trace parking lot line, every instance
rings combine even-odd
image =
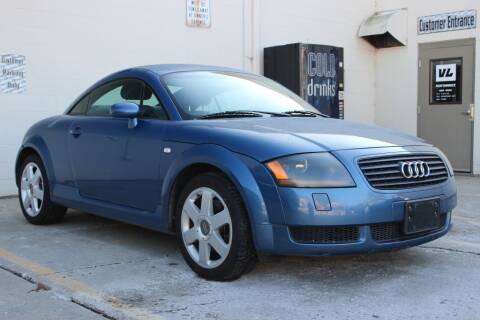
[[[37,276],[47,279],[53,284],[57,285],[84,296],[89,299],[104,304],[108,304],[113,310],[133,319],[140,320],[164,320],[164,318],[152,313],[145,309],[134,307],[127,305],[115,297],[106,295],[100,292],[88,285],[59,272],[17,255],[0,247],[0,258],[1,258],[23,269],[28,270]]]

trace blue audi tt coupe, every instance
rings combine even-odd
[[[84,92],[63,114],[40,121],[28,130],[21,146],[15,167],[21,208],[26,219],[33,224],[47,224],[61,221],[69,207],[174,235],[187,264],[202,277],[215,280],[233,280],[253,267],[259,253],[289,255],[315,255],[361,253],[406,248],[436,239],[447,233],[451,224],[451,214],[457,200],[452,167],[440,150],[416,137],[379,127],[328,118],[284,87],[264,77],[227,68],[187,65],[153,65],[120,71],[101,80]]]

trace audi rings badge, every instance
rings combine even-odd
[[[400,170],[402,174],[406,179],[423,178],[430,176],[430,169],[428,163],[427,163],[423,161],[411,161],[407,162],[401,162],[400,165]]]

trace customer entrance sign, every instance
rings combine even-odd
[[[477,22],[477,14],[475,9],[471,9],[473,10],[468,10],[435,15],[425,16],[418,17],[417,26],[417,30],[418,34],[426,34],[440,32],[451,31],[476,28]]]

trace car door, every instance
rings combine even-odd
[[[128,128],[128,119],[113,118],[110,114],[110,107],[115,103],[128,101],[142,105],[144,100],[152,100],[151,95],[148,99],[144,99],[144,95],[146,86],[142,81],[134,79],[122,79],[105,84],[90,92],[88,106],[83,116],[74,117],[69,133],[69,149],[75,182],[81,196],[120,205],[148,211],[155,211],[160,192],[159,169],[159,146],[163,133],[163,126],[156,122],[139,120],[136,128]],[[160,117],[161,106],[158,102],[158,108],[140,106],[143,118],[151,118]]]

